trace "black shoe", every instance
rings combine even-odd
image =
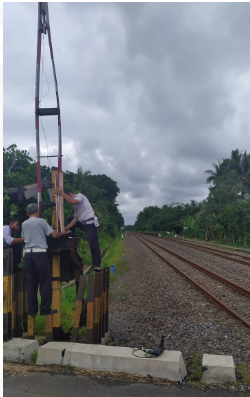
[[[58,310],[55,310],[51,309],[49,313],[45,313],[45,314],[40,313],[41,316],[46,316],[51,314],[54,315],[52,314],[57,314],[58,312]]]
[[[97,272],[102,272],[102,269],[99,267],[94,267],[94,271]]]
[[[37,314],[31,314],[29,313],[30,316],[35,318]]]

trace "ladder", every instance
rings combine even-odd
[[[56,180],[56,186],[59,187],[59,178],[62,172],[62,149],[61,128],[60,107],[57,81],[54,58],[53,51],[49,18],[48,2],[38,2],[38,18],[37,41],[37,51],[36,70],[35,93],[35,116],[36,138],[36,147],[37,169],[37,201],[40,218],[42,214],[42,188],[40,164],[40,159],[43,157],[58,157],[58,172]],[[48,39],[50,51],[53,72],[57,105],[57,108],[40,108],[39,100],[40,88],[40,71],[42,34],[48,34]],[[58,122],[58,156],[41,156],[40,153],[39,121],[39,116],[57,116]],[[60,229],[60,207],[59,196],[57,196],[57,209],[58,229]]]

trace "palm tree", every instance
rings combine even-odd
[[[204,172],[210,174],[210,175],[206,180],[207,183],[209,183],[213,182],[214,186],[217,182],[219,177],[223,175],[224,171],[222,164],[224,163],[220,163],[219,159],[218,161],[218,165],[215,163],[213,163],[214,170],[207,170]]]
[[[91,176],[91,171],[87,170],[83,172],[82,167],[79,167],[74,177],[74,190],[81,193],[86,193],[90,185],[89,184],[87,178],[90,174]]]

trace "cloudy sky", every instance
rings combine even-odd
[[[210,169],[213,162],[229,156],[233,149],[250,150],[250,3],[49,3],[50,21],[61,108],[63,149],[63,169],[75,172],[79,166],[96,174],[106,174],[117,182],[121,192],[117,200],[127,225],[134,223],[137,215],[145,206],[179,202],[186,203],[192,199],[201,200],[207,197],[208,191],[205,170]],[[4,3],[4,92],[4,148],[15,142],[20,149],[27,149],[35,159],[35,129],[34,106],[37,24],[37,3]],[[41,107],[55,107],[55,92],[46,34],[44,41],[43,61],[45,72],[42,77]],[[50,155],[57,154],[57,125],[56,116],[42,119]],[[41,155],[47,155],[47,144],[41,127]],[[55,165],[54,161],[45,159],[42,164]]]

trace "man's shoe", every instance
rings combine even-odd
[[[45,314],[40,313],[41,316],[46,316],[51,314],[54,315],[52,314],[56,314],[59,312],[56,310],[51,309],[49,313],[45,313]]]
[[[50,313],[47,314],[53,314],[51,315],[56,314],[58,313],[58,310],[55,310],[51,309]]]
[[[97,272],[102,272],[102,269],[99,267],[94,267],[94,271]]]
[[[37,314],[30,314],[30,313],[28,314],[32,317],[36,317]]]

